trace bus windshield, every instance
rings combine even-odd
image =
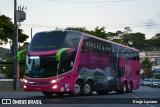
[[[27,77],[36,78],[45,78],[55,76],[69,71],[72,70],[72,69],[74,65],[75,59],[81,36],[81,33],[74,32],[70,31],[53,31],[51,32],[45,32],[37,33],[33,38],[31,42],[29,47],[29,51],[42,52],[48,51],[57,50],[64,48],[67,48],[74,49],[73,51],[65,52],[63,53],[62,60],[58,61],[56,59],[56,54],[48,55],[42,56],[44,55],[37,55],[37,56],[30,54],[27,55],[26,60],[26,69],[25,74]]]
[[[26,61],[26,70],[25,75],[29,77],[36,78],[42,78],[56,76],[57,74],[57,66],[58,62],[56,61],[56,57],[54,56],[27,56]]]
[[[60,31],[54,31],[50,32],[42,32],[35,34],[35,35],[32,40],[29,47],[29,51],[44,51],[57,50],[61,48],[73,48],[77,49],[79,44],[80,38],[80,36],[81,38],[80,33]]]

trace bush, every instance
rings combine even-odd
[[[155,74],[155,79],[160,79],[160,74]]]

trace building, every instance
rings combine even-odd
[[[160,65],[160,51],[148,51],[146,52],[140,52],[140,59],[141,63],[143,59],[144,60],[146,58],[147,58],[152,62],[154,66],[159,65]]]
[[[153,64],[152,68],[154,75],[156,74],[160,74],[160,51],[148,51],[146,52],[140,52],[140,56],[139,54],[140,58],[140,62],[141,62],[146,58],[148,58]],[[141,77],[142,75],[144,72],[144,71],[141,67],[140,75],[141,73]]]

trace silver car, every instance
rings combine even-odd
[[[151,85],[153,87],[160,87],[160,79],[153,79]]]
[[[151,84],[151,79],[145,79],[144,78],[143,83],[145,86],[150,86]]]

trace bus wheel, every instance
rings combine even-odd
[[[80,96],[82,94],[83,88],[82,87],[82,83],[79,81],[77,81],[74,87],[74,90],[71,94],[71,96]]]
[[[130,83],[132,82],[128,83],[128,93],[131,93],[132,91],[132,83]]]
[[[118,94],[122,94],[127,92],[128,88],[127,87],[127,83],[125,81],[121,89],[116,91]]]
[[[55,93],[49,92],[42,92],[45,96],[50,97]]]
[[[126,93],[127,91],[127,83],[126,82],[123,84],[122,93]]]
[[[84,96],[85,95],[92,95],[93,88],[92,83],[88,81],[85,85],[83,89]]]

